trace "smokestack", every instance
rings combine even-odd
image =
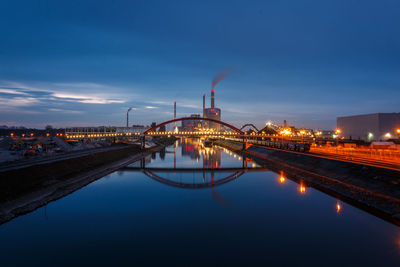
[[[126,116],[126,126],[128,129],[129,125],[129,112],[134,108],[130,107],[127,111]]]
[[[176,118],[176,101],[174,101],[174,121]],[[174,132],[176,129],[176,122],[174,122]]]
[[[214,110],[215,106],[215,102],[214,89],[212,89],[211,92],[211,109]]]
[[[205,94],[203,94],[203,117],[205,117]]]
[[[176,119],[176,101],[174,101],[174,119]]]

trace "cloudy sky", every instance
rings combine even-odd
[[[212,78],[221,71],[229,69],[232,73],[216,86],[216,105],[222,109],[222,120],[238,125],[251,122],[261,127],[268,119],[279,123],[285,119],[296,126],[327,129],[335,127],[336,116],[381,112],[399,112],[400,86],[400,1],[332,0],[206,1],[148,1],[73,1],[5,0],[0,2],[0,124],[40,127],[50,124],[54,126],[111,125],[124,125],[126,109],[133,106],[132,123],[145,124],[167,120],[173,116],[173,100],[177,101],[178,117],[201,112],[203,92],[209,96]]]

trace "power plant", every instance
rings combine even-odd
[[[203,117],[220,121],[221,119],[221,109],[215,107],[215,91],[213,88],[211,91],[211,107],[209,108],[205,108],[205,95],[203,95]],[[220,124],[212,122],[206,122],[205,120],[204,125],[205,123],[204,127],[207,128],[213,129],[215,131],[219,131],[221,130],[220,126],[221,128]]]

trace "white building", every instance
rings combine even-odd
[[[370,141],[379,140],[386,140],[396,138],[398,138],[396,131],[400,126],[400,113],[377,113],[373,114],[370,114],[340,117],[337,118],[337,126],[341,131],[341,135],[347,139]]]

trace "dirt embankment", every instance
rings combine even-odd
[[[36,165],[21,169],[0,173],[0,203],[10,200],[31,191],[56,182],[68,179],[77,174],[90,171],[103,165],[111,163],[129,156],[131,154],[140,152],[140,148],[136,146],[132,147],[128,146],[115,151],[109,151],[91,154],[83,157],[73,158],[46,164]]]
[[[400,172],[386,169],[351,163],[315,157],[305,154],[292,153],[285,151],[252,146],[245,150],[241,150],[241,144],[224,141],[218,141],[217,144],[226,147],[254,160],[272,170],[278,172],[283,171],[287,177],[309,186],[311,186],[348,202],[395,224],[400,225]]]
[[[10,220],[15,217],[32,211],[50,202],[63,197],[100,178],[124,166],[134,162],[160,149],[161,146],[150,149],[141,150],[139,146],[134,146],[130,146],[122,147],[117,150],[105,151],[88,155],[45,164],[37,165],[15,170],[0,173],[0,224]]]

